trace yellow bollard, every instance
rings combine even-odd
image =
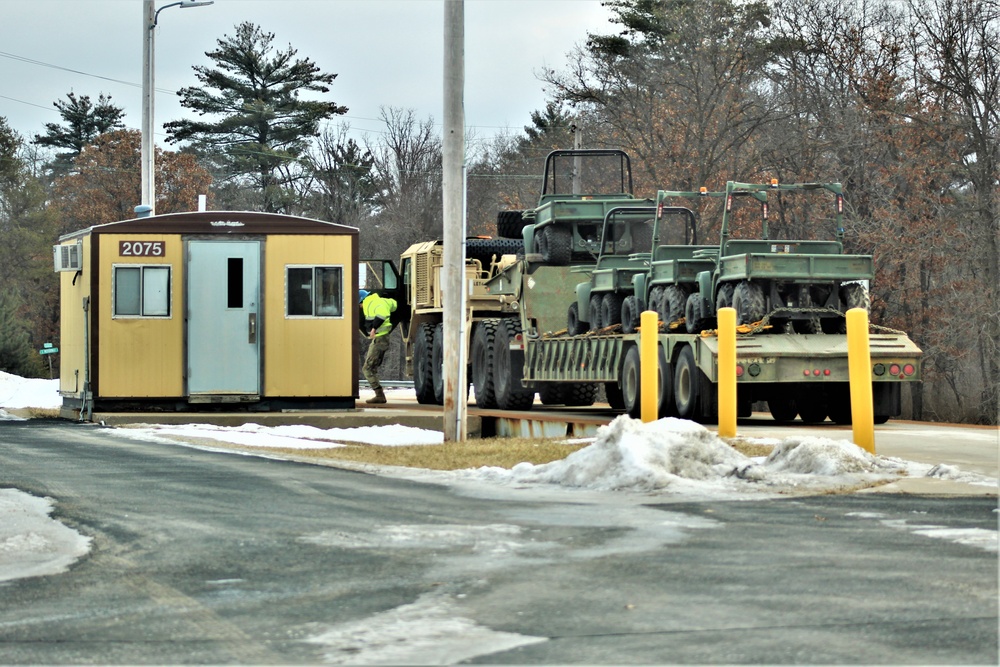
[[[641,371],[640,398],[641,420],[646,423],[658,420],[658,386],[659,382],[658,355],[658,317],[656,311],[643,311],[640,317],[640,367]]]
[[[736,312],[734,308],[721,308],[718,312],[718,342],[719,346],[717,363],[718,391],[718,436],[723,437],[736,437],[737,407],[736,344]]]
[[[868,312],[861,308],[853,308],[846,312],[850,389],[854,443],[875,455],[873,400],[870,353],[868,329]]]

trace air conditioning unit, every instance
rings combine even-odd
[[[83,261],[82,242],[78,242],[71,244],[57,245],[53,246],[54,260],[54,269],[56,272],[69,271],[80,271],[83,267]]]

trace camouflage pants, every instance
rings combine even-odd
[[[374,338],[369,346],[364,362],[362,370],[365,378],[373,390],[381,387],[377,371],[383,361],[385,355],[389,348],[389,335],[382,335]]]

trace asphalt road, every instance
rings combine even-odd
[[[92,551],[64,574],[11,581],[0,585],[0,664],[349,663],[439,664],[459,662],[553,664],[769,663],[774,664],[998,664],[998,553],[953,540],[954,535],[997,530],[997,498],[875,494],[651,505],[649,499],[611,496],[545,497],[514,491],[491,497],[440,486],[310,465],[124,440],[93,426],[36,421],[0,423],[0,485],[55,499],[55,518],[93,538]]]

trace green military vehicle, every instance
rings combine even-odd
[[[868,308],[867,284],[874,276],[873,258],[868,255],[845,254],[843,248],[843,193],[840,183],[806,183],[780,184],[773,181],[770,185],[728,182],[718,252],[706,252],[714,261],[714,268],[700,271],[697,276],[697,289],[688,296],[685,306],[685,326],[690,334],[714,327],[716,313],[722,307],[736,308],[738,325],[756,323],[768,316],[773,332],[816,333],[839,333],[844,331],[844,311],[854,307]],[[811,193],[834,194],[832,240],[770,238],[765,200],[760,238],[734,238],[734,200],[738,194]]]

